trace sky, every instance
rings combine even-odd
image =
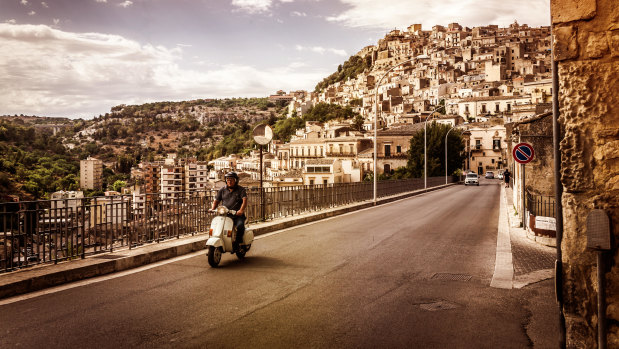
[[[404,29],[414,23],[421,23],[426,31],[436,24],[445,25],[454,22],[470,27],[493,24],[504,27],[514,22],[536,27],[550,24],[549,0],[253,0],[0,0],[0,115],[18,114],[89,119],[107,112],[115,105],[213,98],[246,97],[265,97],[279,90],[313,90],[316,84],[336,70],[337,66],[366,46],[375,44],[391,29]]]

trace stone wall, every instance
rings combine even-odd
[[[605,210],[610,218],[613,237],[613,249],[607,254],[606,293],[607,304],[606,319],[608,326],[608,347],[619,348],[619,256],[618,252],[619,192],[619,0],[551,0],[551,10],[553,26],[555,58],[558,62],[559,86],[560,122],[564,130],[561,141],[561,180],[564,187],[563,199],[564,235],[562,246],[564,273],[563,290],[567,346],[571,348],[597,348],[597,279],[596,253],[586,248],[587,239],[586,218],[590,211],[597,208]]]
[[[511,152],[514,146],[521,142],[525,142],[531,145],[534,149],[535,154],[533,160],[527,164],[525,181],[526,185],[526,190],[530,193],[537,195],[554,197],[555,193],[554,188],[553,140],[552,117],[551,113],[544,113],[527,120],[506,124],[508,154],[507,155],[509,169],[515,174],[514,166],[521,166],[514,162]]]

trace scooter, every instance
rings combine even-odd
[[[236,255],[240,260],[244,259],[246,254],[250,249],[254,238],[253,230],[246,229],[243,236],[243,240],[237,247],[233,243],[236,239],[236,229],[233,224],[233,219],[228,215],[236,215],[237,211],[228,209],[224,206],[220,206],[215,210],[208,211],[216,214],[211,223],[209,230],[209,237],[206,243],[208,250],[208,262],[211,267],[216,268],[220,263],[223,253],[228,252]]]

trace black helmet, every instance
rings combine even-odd
[[[234,178],[238,183],[239,178],[236,172],[229,172],[225,174],[224,178]]]

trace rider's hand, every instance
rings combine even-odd
[[[242,216],[243,214],[243,212],[244,211],[240,210],[236,212],[237,217],[238,216]]]

